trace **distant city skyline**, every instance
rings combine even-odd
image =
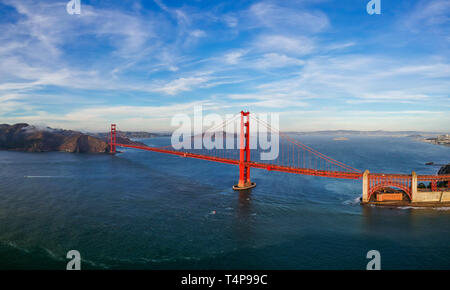
[[[0,0],[0,123],[26,123],[81,131],[106,132],[110,123],[117,123],[120,131],[174,131],[170,119],[177,113],[193,114],[194,106],[202,105],[205,113],[232,114],[244,110],[256,113],[280,113],[280,131],[360,130],[417,131],[450,132],[450,66],[449,57],[450,37],[450,0],[382,1],[381,15],[369,15],[366,10],[367,0],[207,1],[96,1],[81,0],[81,13],[69,15],[66,10],[67,1],[34,1]]]

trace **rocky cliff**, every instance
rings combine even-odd
[[[450,174],[450,164],[448,164],[443,166],[439,169],[438,174],[438,175],[449,174]]]
[[[35,152],[45,152],[58,151],[80,153],[109,153],[109,145],[107,139],[98,138],[76,131],[48,128],[40,128],[23,123],[12,125],[0,124],[0,149],[5,150],[9,150]],[[137,143],[122,137],[117,140],[118,143],[129,144],[133,144]]]

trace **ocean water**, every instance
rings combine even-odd
[[[81,269],[365,269],[368,262],[366,255],[369,250],[377,250],[381,253],[381,269],[450,269],[450,208],[427,209],[406,207],[393,208],[361,207],[358,202],[361,195],[361,181],[332,179],[274,172],[252,169],[252,180],[258,184],[250,194],[234,192],[231,188],[237,181],[239,169],[235,166],[130,149],[122,149],[123,153],[113,156],[100,154],[30,153],[0,151],[0,269],[66,269],[66,252],[73,249],[81,253]],[[424,162],[446,163],[450,161],[450,148],[423,143],[408,138],[347,136],[349,141],[332,141],[333,137],[301,136],[300,140],[319,151],[356,168],[377,172],[435,174],[439,167],[426,166]],[[169,137],[140,140],[150,145],[157,146],[169,145]]]

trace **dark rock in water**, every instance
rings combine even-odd
[[[448,164],[443,166],[439,169],[438,174],[438,175],[449,174],[450,174],[450,163]]]
[[[80,153],[109,153],[109,148],[108,140],[94,137],[77,131],[58,129],[53,129],[48,127],[42,128],[29,125],[25,123],[20,123],[14,125],[0,124],[0,149],[7,150],[34,152],[47,152],[56,151]],[[132,141],[127,138],[122,137],[117,139],[117,143],[128,144],[141,144]]]

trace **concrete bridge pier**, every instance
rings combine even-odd
[[[411,202],[416,202],[417,200],[418,195],[417,192],[417,175],[414,170],[413,172],[412,170],[411,181]]]
[[[362,197],[362,202],[367,202],[369,201],[368,197],[369,191],[369,170],[365,170],[363,174],[362,189],[363,194]]]

